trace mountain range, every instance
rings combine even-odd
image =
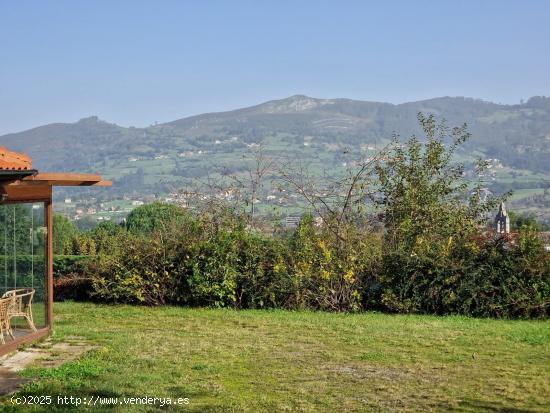
[[[143,128],[125,127],[103,121],[94,116],[71,123],[53,123],[17,133],[0,136],[0,145],[29,154],[38,170],[101,172],[115,181],[115,193],[128,192],[166,191],[209,173],[213,166],[224,165],[228,170],[238,172],[243,166],[243,153],[260,144],[273,153],[288,153],[326,168],[340,168],[345,162],[343,151],[357,153],[376,150],[398,133],[403,139],[420,132],[417,119],[418,112],[434,114],[452,127],[468,123],[472,137],[461,153],[465,160],[480,156],[498,160],[501,170],[492,181],[497,190],[512,189],[545,189],[550,181],[550,97],[533,97],[518,105],[505,105],[464,97],[445,97],[400,104],[341,99],[319,99],[301,95],[297,95],[267,102],[255,106],[224,112],[203,114]]]

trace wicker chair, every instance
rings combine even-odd
[[[8,322],[14,317],[24,317],[32,330],[37,331],[33,320],[32,303],[35,291],[33,288],[23,288],[21,289],[11,290],[5,293],[1,298],[12,300],[8,310]]]
[[[11,298],[0,298],[0,343],[5,345],[4,332],[7,332],[12,339],[14,338],[10,325],[10,320],[9,311],[13,301]]]

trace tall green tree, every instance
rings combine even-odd
[[[126,227],[128,231],[135,234],[140,233],[146,234],[155,231],[160,231],[164,230],[169,226],[180,224],[190,217],[185,209],[175,205],[158,202],[140,206],[134,209],[128,216],[126,220]]]
[[[392,311],[441,313],[449,311],[458,301],[457,294],[464,282],[469,261],[479,250],[475,240],[485,228],[488,212],[494,209],[499,199],[494,197],[483,199],[482,194],[483,180],[477,178],[472,182],[466,181],[464,165],[455,162],[456,150],[471,137],[465,125],[449,129],[442,123],[438,123],[433,115],[426,116],[418,114],[419,121],[425,135],[423,143],[414,135],[403,145],[396,140],[385,161],[376,167],[381,195],[379,201],[386,230],[380,279],[379,300],[384,308]],[[476,173],[479,178],[482,174],[485,165],[479,162]]]
[[[78,235],[78,231],[74,224],[66,217],[56,213],[53,218],[53,242],[54,254],[61,255],[70,255],[74,253],[73,249],[74,241]]]
[[[471,137],[465,125],[450,129],[443,123],[438,123],[433,115],[425,116],[419,113],[418,118],[425,135],[425,141],[421,142],[416,136],[412,136],[404,145],[397,140],[385,160],[376,167],[381,193],[379,200],[387,233],[386,241],[395,246],[411,252],[418,248],[431,248],[438,244],[446,246],[478,232],[487,219],[487,213],[493,210],[501,198],[491,197],[483,199],[482,195],[483,181],[477,179],[472,182],[464,178],[465,169],[463,164],[454,162],[457,149]],[[482,162],[477,162],[476,175],[481,176],[485,166]]]

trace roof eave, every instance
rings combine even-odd
[[[38,184],[54,186],[111,186],[112,182],[110,181],[102,180],[101,176],[96,174],[69,173],[65,172],[61,173],[47,172],[39,172],[37,174],[23,178],[20,182],[20,184]]]
[[[16,181],[37,175],[39,171],[32,169],[0,169],[0,182]]]

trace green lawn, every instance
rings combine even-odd
[[[100,346],[79,360],[51,370],[29,369],[25,374],[40,378],[28,386],[19,395],[48,395],[126,397],[189,397],[190,405],[178,408],[111,406],[101,409],[89,407],[90,411],[233,411],[238,412],[319,411],[323,412],[356,411],[461,411],[516,412],[547,411],[550,404],[550,321],[507,321],[458,317],[409,316],[370,313],[353,315],[322,313],[274,311],[245,311],[175,308],[148,308],[69,303],[62,303],[55,306],[57,320],[54,339],[62,341],[80,335]],[[16,409],[6,406],[5,411],[33,411],[29,407]],[[87,410],[81,405],[76,411]]]

